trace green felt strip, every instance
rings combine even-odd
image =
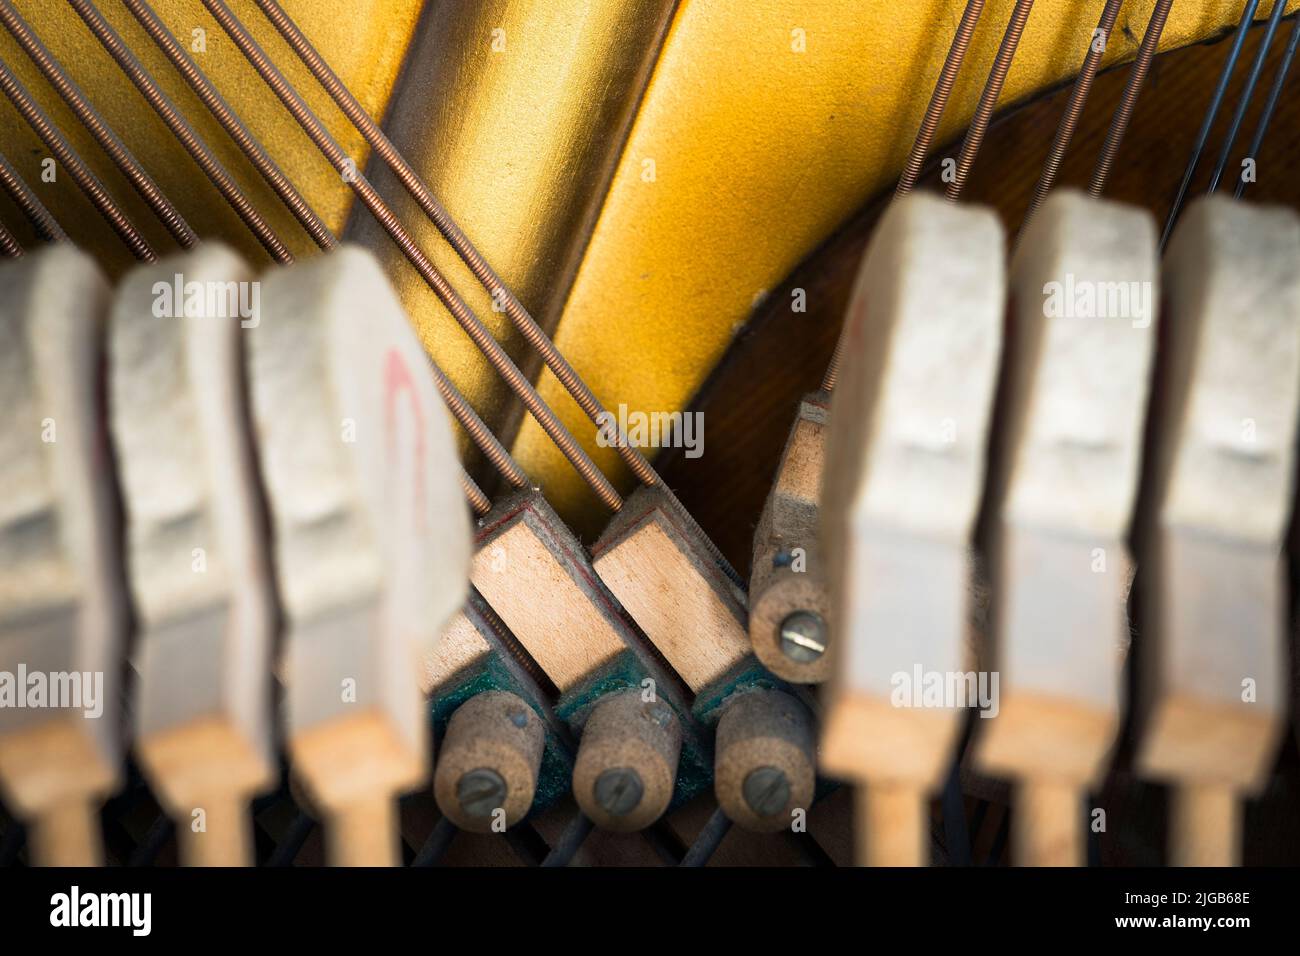
[[[789,691],[788,685],[767,671],[753,655],[749,655],[715,682],[702,689],[697,696],[692,711],[696,719],[707,726],[713,727],[721,717],[723,707],[734,695],[755,690],[776,690]]]

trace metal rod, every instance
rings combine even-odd
[[[895,197],[900,198],[910,192],[919,176],[967,51],[985,4],[985,0],[969,0],[964,11],[909,155],[896,188]],[[830,385],[822,385],[829,392],[833,387],[833,379]]]
[[[1173,0],[1157,0],[1130,74],[1119,106],[1114,114],[1088,190],[1092,198],[1100,198],[1134,111],[1138,97],[1156,52]]]
[[[265,15],[375,152],[387,165],[481,284],[501,304],[524,339],[541,357],[546,365],[592,421],[599,424],[605,410],[585,383],[514,294],[499,277],[427,186],[312,45],[276,0],[254,0]],[[617,446],[620,455],[639,480],[648,485],[660,483],[657,475],[637,448],[620,441]]]
[[[0,60],[0,87],[45,145],[70,175],[79,188],[127,246],[136,259],[153,262],[158,258],[151,246],[109,194],[107,190],[4,62]]]
[[[166,29],[162,22],[143,0],[122,0],[224,128],[321,248],[328,250],[337,246],[337,239],[247,129],[243,123]],[[433,366],[439,389],[452,412],[483,450],[512,482],[522,484],[527,480],[508,456],[501,460],[504,451],[461,395],[437,368]],[[0,0],[0,18],[35,60],[40,53],[54,68],[58,66],[13,11],[8,0]],[[479,515],[491,509],[490,500],[467,475],[462,474],[462,482],[471,505]],[[79,96],[74,85],[66,81],[71,90]],[[7,9],[14,17],[6,16]]]
[[[431,358],[429,362],[436,386],[453,415],[466,431],[471,439],[498,472],[512,487],[521,488],[528,484],[528,477],[488,427],[438,366]]]
[[[579,810],[564,831],[559,840],[541,864],[542,868],[556,868],[568,866],[594,827],[594,823]]]
[[[529,381],[401,225],[396,216],[329,134],[304,101],[260,48],[222,0],[202,0],[205,6],[329,161],[341,172],[367,208],[492,365],[605,505],[615,513],[622,507],[622,498],[538,394]]]
[[[228,134],[319,246],[327,251],[338,246],[338,240],[249,131],[237,113],[232,109],[144,0],[122,0],[128,8]],[[492,464],[513,486],[521,487],[528,482],[526,477],[461,394],[431,359],[430,366],[440,393],[453,415]],[[466,489],[471,505],[480,515],[490,508],[490,501],[467,476],[462,476],[474,489]]]
[[[435,866],[445,853],[460,830],[446,817],[441,817],[435,826],[424,844],[410,865],[414,867],[430,867]]]
[[[1286,6],[1286,0],[1276,0],[1240,97],[1208,186],[1207,192],[1211,194],[1217,191],[1236,139],[1262,72],[1265,61],[1279,22]]]
[[[1082,114],[1124,0],[1107,0],[1072,91],[1028,209],[1021,226],[1021,234],[1053,187],[1064,157]]]
[[[282,264],[292,263],[294,257],[220,163],[205,142],[199,137],[117,34],[89,0],[67,0],[120,68],[132,82],[236,213],[255,236],[274,260]]]
[[[705,866],[731,828],[732,822],[720,806],[708,820],[680,863],[680,867],[696,868]]]
[[[122,0],[125,5],[226,132],[319,247],[327,251],[337,246],[338,240],[249,130],[236,112],[232,109],[182,46],[168,30],[163,22],[144,0]]]
[[[102,118],[55,57],[47,49],[9,0],[0,0],[0,20],[44,76],[171,234],[182,247],[189,248],[197,243],[198,237],[180,213],[140,164],[121,140]]]
[[[602,425],[608,413],[585,382],[499,276],[386,135],[276,0],[256,0],[260,9],[374,151],[383,160],[481,284],[501,304],[524,340],[542,358],[543,362],[592,422]],[[676,504],[687,524],[722,569],[736,584],[744,586],[741,578],[672,492],[638,447],[628,442],[621,429],[614,448],[636,478],[646,486],[657,486]]]
[[[1249,157],[1257,159],[1269,125],[1278,103],[1300,42],[1300,15],[1293,22],[1290,36],[1277,70],[1274,81],[1247,153]],[[1239,179],[1234,195],[1236,199],[1241,199],[1248,184],[1242,175]]]
[[[266,862],[268,867],[291,867],[316,824],[312,817],[300,809],[291,822],[289,827]]]
[[[829,393],[833,391],[837,381],[844,347],[844,335],[847,327],[843,327],[837,341],[820,387],[822,391]]]
[[[34,193],[4,156],[0,153],[0,185],[29,220],[38,237],[47,242],[60,242],[69,241],[66,234]]]
[[[968,0],[967,4],[908,157],[895,190],[895,200],[911,192],[922,169],[976,27],[984,7],[984,0]],[[844,345],[843,331],[838,339],[821,384],[821,390],[828,393],[833,392],[838,376]]]
[[[947,186],[946,197],[951,203],[959,199],[987,130],[1033,5],[1033,0],[1017,0],[971,123],[962,145],[953,179]]]
[[[0,254],[8,258],[18,258],[23,255],[23,251],[16,238],[0,223]]]
[[[895,190],[895,199],[901,198],[910,192],[921,172],[972,37],[984,7],[985,0],[968,0],[917,134]],[[833,392],[838,376],[844,345],[842,329],[821,384],[821,390],[828,393]]]
[[[488,513],[491,509],[491,501],[467,473],[463,469],[460,474],[460,480],[467,499],[475,514],[480,517]]]
[[[1187,193],[1212,129],[1213,123],[1220,109],[1251,23],[1260,0],[1248,0],[1235,34],[1230,50],[1209,105],[1203,118],[1186,170],[1166,221],[1160,244],[1161,252],[1166,245],[1181,212]]]

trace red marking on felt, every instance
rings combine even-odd
[[[385,420],[388,455],[390,462],[394,455],[393,446],[396,437],[394,431],[396,401],[399,393],[405,394],[416,421],[415,495],[417,525],[422,531],[424,527],[424,480],[425,446],[424,416],[416,393],[413,379],[403,358],[395,348],[390,348],[386,354],[384,371],[385,385]]]

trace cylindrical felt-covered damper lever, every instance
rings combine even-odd
[[[756,656],[774,674],[792,683],[813,684],[824,682],[831,675],[833,658],[830,653],[830,601],[824,576],[815,572],[797,572],[788,567],[781,567],[765,578],[765,583],[749,609],[749,633]]]
[[[831,675],[829,590],[819,542],[818,518],[825,453],[825,439],[829,394],[823,391],[803,397],[772,488],[755,531],[749,595],[748,632],[754,651],[763,665],[787,682],[802,684],[824,683]],[[856,302],[865,295],[859,284],[851,310],[862,308]]]
[[[581,809],[596,825],[604,829],[623,832],[639,830],[659,819],[672,799],[682,739],[681,725],[670,707],[660,699],[644,700],[640,690],[633,689],[609,694],[598,703],[585,723],[573,774],[573,794]]]
[[[744,693],[728,704],[718,723],[715,764],[715,792],[720,806],[733,821],[752,831],[773,832],[790,827],[794,810],[810,808],[815,788],[815,739],[812,719],[806,707],[788,694],[776,691],[761,690]]]
[[[502,691],[486,691],[471,698],[457,709],[449,721],[434,775],[434,796],[443,814],[460,828],[475,832],[499,832],[524,818],[532,805],[546,737],[541,719],[518,695]]]

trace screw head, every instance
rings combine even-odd
[[[641,778],[635,769],[628,767],[608,768],[598,776],[594,785],[594,793],[597,804],[607,813],[615,817],[625,816],[635,810],[644,795],[644,788]]]
[[[457,783],[456,793],[462,812],[473,818],[485,818],[491,816],[494,811],[505,806],[508,790],[505,780],[495,771],[489,768],[477,768],[462,775]]]
[[[815,612],[804,610],[797,610],[786,616],[782,621],[780,627],[780,645],[784,655],[795,662],[806,663],[815,661],[822,657],[827,647],[827,627],[825,621]]]
[[[771,817],[782,812],[790,799],[791,791],[789,782],[785,774],[781,769],[770,766],[764,766],[755,769],[748,774],[742,784],[742,791],[745,801],[753,812],[761,817]]]

